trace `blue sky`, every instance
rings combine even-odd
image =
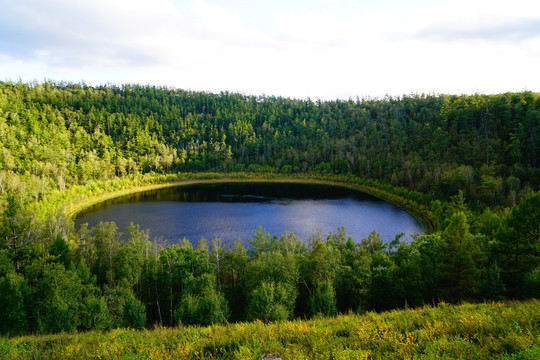
[[[231,91],[257,95],[263,94],[316,99],[371,97],[417,93],[493,93],[525,90],[540,91],[540,0],[412,0],[408,1],[386,0],[371,1],[357,0],[250,0],[0,0],[0,80],[42,81],[46,79],[79,82],[95,85],[107,83],[140,83],[214,92]]]

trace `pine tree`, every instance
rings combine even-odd
[[[520,202],[520,204],[512,208],[511,212],[503,220],[499,228],[497,236],[497,241],[494,245],[494,250],[497,254],[499,267],[501,267],[503,280],[507,287],[508,291],[511,296],[515,296],[519,293],[525,277],[528,274],[537,267],[540,259],[540,191],[528,196]]]
[[[455,213],[450,217],[448,225],[442,233],[438,248],[438,264],[437,264],[440,280],[440,285],[443,296],[449,300],[461,300],[474,298],[477,294],[479,287],[480,275],[480,271],[474,255],[478,253],[478,244],[474,243],[474,238],[469,232],[469,227],[466,215],[460,211]]]

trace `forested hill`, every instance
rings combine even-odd
[[[414,96],[373,100],[319,101],[196,92],[134,85],[99,87],[59,83],[29,84],[0,82],[0,310],[0,336],[13,335],[193,324],[203,325],[260,319],[265,322],[398,308],[444,301],[448,302],[540,298],[540,177],[540,95],[529,92],[485,96]],[[243,178],[256,176],[260,178],[319,178],[374,192],[434,221],[433,233],[416,235],[411,242],[396,240],[384,244],[375,230],[365,239],[352,239],[342,227],[328,234],[316,233],[304,243],[292,233],[270,234],[259,226],[245,248],[242,238],[226,249],[220,240],[184,239],[169,247],[132,223],[125,230],[125,239],[114,223],[102,223],[90,229],[85,224],[76,229],[60,207],[88,195],[92,199],[114,190],[132,190],[135,186],[197,178]]]
[[[454,195],[461,189],[469,203],[508,206],[516,203],[521,193],[540,187],[540,94],[528,92],[470,96],[430,95],[415,95],[396,98],[324,101],[300,100],[269,96],[248,96],[232,93],[215,94],[136,85],[90,87],[82,84],[48,82],[31,84],[0,82],[0,183],[2,192],[12,191],[29,200],[40,197],[52,188],[63,189],[71,184],[83,183],[90,179],[107,179],[137,173],[191,171],[271,171],[285,173],[307,172],[353,174],[363,178],[375,179],[444,197]]]

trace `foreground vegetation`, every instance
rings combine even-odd
[[[540,301],[535,300],[526,302],[497,302],[485,304],[452,306],[442,303],[435,307],[426,306],[422,308],[360,315],[340,315],[336,317],[289,321],[265,324],[260,321],[204,327],[181,326],[177,328],[161,328],[139,331],[128,329],[119,329],[104,333],[95,331],[85,333],[38,336],[29,336],[0,340],[0,357],[14,359],[249,359],[258,359],[265,354],[278,353],[285,359],[393,359],[397,358],[442,359],[538,359],[540,355]]]

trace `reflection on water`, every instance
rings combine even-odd
[[[362,193],[339,187],[317,185],[270,183],[226,183],[224,184],[200,184],[140,193],[106,202],[79,215],[76,224],[87,222],[92,226],[102,221],[114,221],[122,231],[131,222],[140,225],[141,229],[150,229],[151,237],[163,237],[170,245],[185,237],[195,245],[201,237],[209,239],[217,237],[222,238],[225,245],[230,246],[236,239],[241,238],[247,247],[247,241],[258,226],[262,226],[267,232],[280,236],[287,230],[295,233],[303,242],[320,227],[323,234],[336,231],[337,227],[344,226],[348,234],[357,242],[367,237],[372,230],[377,230],[384,241],[392,241],[397,234],[403,232],[408,235],[424,231],[413,216],[393,205]]]

